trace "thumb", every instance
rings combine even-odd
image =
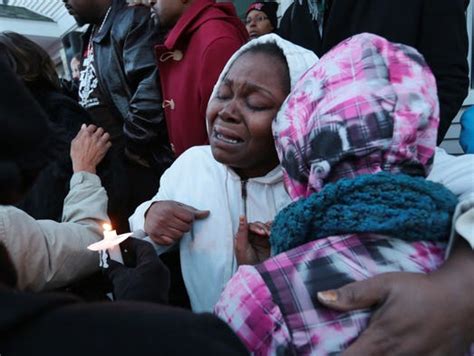
[[[363,281],[354,282],[337,289],[320,292],[317,293],[318,300],[324,305],[332,309],[340,311],[349,311],[368,308],[380,303],[385,300],[388,294],[388,289],[384,275],[379,275]]]
[[[248,232],[248,224],[247,220],[245,216],[241,216],[239,219],[239,224],[236,236],[235,252],[237,260],[240,265],[240,260],[241,262],[243,258],[245,258],[246,251],[249,245]]]
[[[208,217],[210,213],[210,211],[208,210],[199,210],[195,209],[194,214],[194,218],[200,220],[200,219],[204,219]]]
[[[194,219],[203,219],[208,217],[210,213],[210,211],[208,210],[201,210],[197,209],[194,207],[183,203],[177,202],[176,201],[177,206],[183,209],[192,213],[194,217]]]

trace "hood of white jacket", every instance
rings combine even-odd
[[[274,43],[281,48],[286,58],[288,64],[290,77],[291,89],[292,89],[302,75],[314,64],[318,61],[318,57],[313,52],[286,40],[275,34],[271,33],[257,38],[250,41],[235,52],[226,64],[219,77],[214,87],[209,100],[210,101],[216,96],[219,87],[234,63],[240,56],[243,53],[251,48],[267,43]]]

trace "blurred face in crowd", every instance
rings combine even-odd
[[[111,3],[112,0],[62,0],[64,4],[70,15],[74,17],[78,25],[81,26],[87,24],[96,24],[100,22]]]
[[[157,0],[152,3],[152,18],[154,18],[156,24],[165,27],[172,27],[175,25],[186,9],[192,2],[192,0]]]
[[[80,77],[80,62],[77,58],[73,58],[71,61],[70,65],[73,79],[78,80]]]
[[[240,56],[232,66],[219,88],[217,94],[208,105],[207,116],[209,128],[209,138],[213,155],[216,160],[231,167],[243,178],[263,176],[277,166],[279,162],[274,143],[271,127],[272,122],[289,92],[289,79],[285,81],[284,77],[288,72],[280,60],[264,53],[254,53],[248,52]]]
[[[258,37],[273,32],[274,28],[271,23],[266,14],[263,11],[253,10],[248,13],[245,24],[246,24],[246,28],[248,32],[250,39],[254,39]]]

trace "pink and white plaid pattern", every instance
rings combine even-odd
[[[425,242],[408,243],[404,241],[371,234],[359,235],[336,236],[321,240],[314,241],[287,252],[278,255],[255,267],[247,266],[240,267],[225,289],[215,309],[216,314],[230,325],[251,352],[257,355],[273,355],[278,351],[301,355],[325,355],[341,353],[365,329],[371,313],[367,310],[344,313],[336,312],[320,306],[316,296],[318,291],[336,288],[353,281],[366,279],[384,272],[403,271],[428,273],[438,268],[443,262],[444,244]]]
[[[423,58],[415,49],[404,45],[391,43],[383,38],[370,34],[361,34],[344,41],[324,56],[307,72],[301,77],[281,109],[273,125],[273,130],[279,155],[285,174],[285,184],[293,200],[320,191],[327,182],[335,181],[341,178],[383,171],[427,174],[434,154],[439,118],[439,107],[435,79]]]

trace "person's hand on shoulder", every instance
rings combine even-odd
[[[208,210],[199,210],[193,207],[174,201],[160,201],[153,203],[146,213],[145,222],[145,231],[155,243],[162,245],[171,245],[181,239],[185,233],[190,231],[193,224],[196,219],[199,220],[207,218],[210,213]]]
[[[79,132],[72,141],[71,144],[70,154],[74,173],[83,171],[95,174],[97,165],[101,162],[108,150],[111,146],[110,137],[104,130],[93,125],[86,126],[88,125],[83,124]]]
[[[103,270],[113,286],[113,293],[116,300],[126,300],[143,301],[164,304],[168,303],[168,297],[170,285],[170,275],[168,269],[157,255],[151,243],[135,238],[129,238],[121,244],[125,262],[127,265],[108,259],[107,263],[109,267]]]

